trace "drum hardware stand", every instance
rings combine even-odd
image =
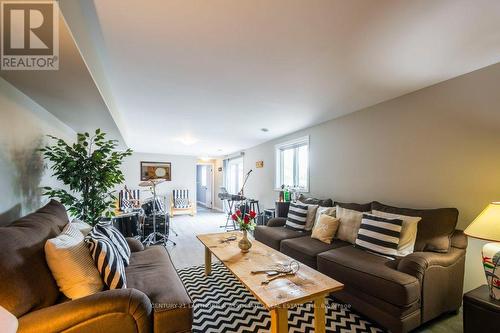
[[[146,237],[143,241],[143,244],[147,246],[154,245],[158,243],[162,242],[165,247],[169,241],[175,246],[177,244],[168,238],[168,234],[160,232],[156,230],[156,217],[157,213],[156,212],[156,185],[164,181],[160,179],[153,179],[148,181],[142,182],[138,185],[143,187],[147,186],[151,186],[153,194],[153,232]],[[167,227],[167,216],[165,216],[165,232]]]

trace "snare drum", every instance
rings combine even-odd
[[[154,202],[153,198],[150,198],[145,200],[141,207],[142,207],[146,216],[152,216],[153,214],[153,202]],[[161,197],[157,197],[156,200],[156,213],[157,215],[161,215],[165,214],[165,211],[163,203]]]

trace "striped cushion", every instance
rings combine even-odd
[[[119,289],[126,288],[126,284],[125,267],[124,262],[118,251],[112,241],[98,230],[94,228],[85,239],[90,248],[91,255],[103,281],[109,289]]]
[[[174,207],[177,208],[188,208],[190,207],[189,200],[189,190],[185,189],[182,189],[178,190],[173,190],[173,197]]]
[[[392,219],[384,218],[368,214],[363,214],[363,218],[360,227],[355,244],[359,248],[387,256],[393,257],[398,255],[398,245],[400,241],[402,225],[403,221],[400,219]]]
[[[119,207],[121,210],[125,210],[128,208],[133,208],[133,204],[134,200],[139,200],[140,198],[140,190],[135,189],[137,190],[131,190],[125,191],[127,190],[121,190],[119,193],[119,198],[118,196],[119,203]]]
[[[175,198],[174,207],[177,208],[189,208],[189,199],[183,198]]]
[[[125,238],[116,227],[115,227],[109,222],[99,222],[94,228],[94,230],[112,241],[120,256],[123,259],[124,265],[128,267],[131,254],[130,248]]]
[[[103,282],[89,251],[88,247],[84,241],[84,236],[77,227],[78,223],[73,222],[67,224],[61,233],[56,237],[46,241],[44,249],[47,263],[58,286],[65,296],[71,299],[75,299],[96,293],[102,290],[103,286]]]
[[[291,203],[289,209],[286,224],[285,226],[290,229],[297,231],[304,231],[305,229],[307,219],[308,207],[307,205],[303,205],[294,203]]]

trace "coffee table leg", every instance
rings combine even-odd
[[[271,310],[270,309],[271,321],[271,328],[270,332],[273,333],[288,333],[288,321],[287,308],[276,308]]]
[[[314,315],[315,329],[315,333],[325,333],[326,329],[325,312],[325,298],[326,297],[322,296],[317,298],[314,301]]]
[[[205,247],[205,275],[207,275],[207,276],[211,274],[211,252],[208,247]]]

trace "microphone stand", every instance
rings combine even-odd
[[[238,193],[239,195],[244,196],[244,188],[249,177],[249,176],[253,170],[251,169],[246,175],[244,182],[241,189]]]

